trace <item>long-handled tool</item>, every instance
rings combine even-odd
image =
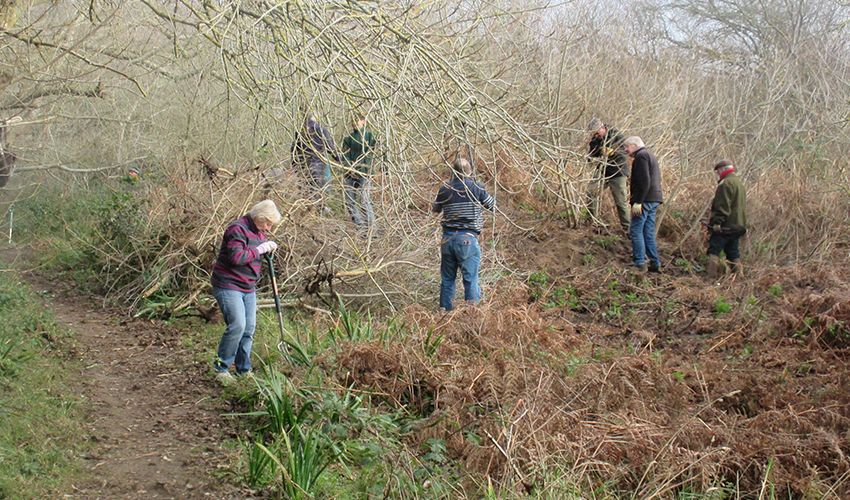
[[[270,252],[265,254],[269,269],[274,296],[274,300],[280,333],[280,338],[277,347],[280,352],[285,354],[288,353],[287,347],[285,341],[285,330],[282,309],[276,278],[276,274],[274,269],[272,253]]]

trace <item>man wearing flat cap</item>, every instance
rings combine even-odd
[[[709,220],[707,224],[709,231],[707,277],[713,280],[719,278],[725,267],[720,257],[721,250],[730,264],[732,272],[736,275],[742,275],[743,270],[741,265],[739,244],[741,237],[747,232],[746,211],[746,193],[744,185],[736,173],[735,165],[730,160],[722,160],[714,165],[714,171],[718,182],[711,206]]]

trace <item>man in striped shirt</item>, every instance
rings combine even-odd
[[[483,187],[472,178],[472,166],[469,161],[463,158],[457,158],[452,165],[453,171],[452,178],[440,188],[433,206],[433,212],[442,214],[443,237],[441,243],[441,274],[440,307],[446,311],[453,310],[452,300],[454,296],[457,271],[460,267],[464,289],[464,297],[467,302],[476,303],[480,300],[479,271],[481,253],[477,238],[483,227],[483,208],[494,212],[495,200]]]

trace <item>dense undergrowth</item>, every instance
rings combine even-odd
[[[501,207],[527,230],[504,224],[485,236],[484,304],[445,315],[436,312],[426,293],[437,285],[430,273],[399,266],[379,275],[376,289],[367,278],[335,281],[341,304],[315,278],[335,265],[351,267],[388,254],[421,261],[427,225],[404,239],[394,232],[358,248],[335,209],[321,216],[283,200],[288,217],[275,236],[281,243],[279,276],[287,297],[287,355],[276,351],[276,321],[264,314],[257,335],[257,380],[225,393],[244,432],[234,473],[249,488],[279,496],[427,498],[491,497],[590,498],[700,498],[769,497],[840,498],[848,492],[849,367],[846,357],[850,343],[850,278],[844,268],[830,264],[847,252],[845,232],[818,233],[838,212],[823,213],[814,226],[770,231],[768,220],[782,225],[783,217],[757,196],[753,201],[754,235],[745,244],[746,277],[707,284],[700,273],[703,260],[698,233],[688,233],[688,222],[697,217],[703,203],[688,195],[666,207],[659,234],[666,274],[642,276],[627,272],[627,244],[617,233],[566,226],[546,201],[524,196],[524,203],[507,196]],[[193,295],[202,306],[205,278],[221,228],[245,203],[205,213],[198,192],[186,187],[179,202],[158,203],[173,197],[176,187],[140,187],[106,183],[81,191],[47,191],[15,205],[19,223],[33,236],[33,250],[45,266],[113,297],[135,290],[135,313],[167,316]],[[221,327],[214,323],[194,348],[210,360]],[[807,262],[787,255],[794,248],[811,256]],[[318,286],[324,300],[304,292],[311,283]],[[784,209],[803,210],[805,194]],[[410,291],[403,295],[382,293],[390,286]],[[842,207],[826,196],[819,203]]]
[[[850,331],[849,212],[847,2],[644,1],[608,2],[281,2],[201,3],[181,1],[164,10],[157,2],[18,2],[4,19],[9,33],[0,44],[0,91],[10,124],[6,145],[19,159],[5,192],[15,199],[13,236],[45,271],[72,281],[133,315],[169,320],[188,315],[215,317],[207,283],[223,227],[261,198],[275,199],[285,218],[276,232],[278,277],[289,315],[289,356],[267,348],[257,384],[226,393],[247,433],[237,477],[268,496],[413,497],[849,498],[850,478]],[[588,228],[583,193],[595,167],[586,160],[588,120],[594,116],[644,140],[660,160],[665,202],[659,211],[658,237],[665,274],[636,277],[627,272],[629,244],[611,228]],[[496,197],[498,210],[482,234],[482,306],[445,315],[436,312],[438,222],[428,211],[440,179],[457,153],[474,156],[479,177]],[[320,204],[295,169],[288,168],[291,142],[308,110],[342,138],[354,113],[367,113],[381,149],[372,181],[379,231],[374,239],[357,236],[343,209],[340,171]],[[715,186],[710,166],[723,157],[733,160],[747,188],[749,233],[742,246],[747,277],[708,284],[702,277],[705,246],[700,228]],[[221,329],[214,325],[196,349],[209,360]],[[142,172],[137,183],[115,178],[131,166]],[[606,195],[599,223],[611,222],[612,208]],[[258,336],[274,337],[274,322],[266,321]]]
[[[85,445],[81,441],[82,417],[76,400],[68,396],[66,382],[73,362],[62,358],[56,344],[65,341],[65,334],[28,288],[19,281],[13,272],[1,272],[0,277],[0,498],[45,498],[65,489],[68,481],[78,474],[80,465],[77,458]]]
[[[246,379],[223,393],[233,410],[228,416],[236,421],[244,437],[234,445],[241,450],[239,461],[234,464],[233,472],[248,488],[289,498],[411,498],[464,496],[463,473],[461,466],[449,457],[444,439],[436,437],[420,443],[415,437],[416,430],[431,424],[416,408],[391,403],[385,394],[357,387],[337,369],[337,360],[350,346],[374,342],[387,347],[406,341],[410,333],[402,323],[377,324],[369,318],[340,306],[338,320],[327,322],[296,315],[287,318],[285,351],[277,349],[278,335],[276,319],[267,311],[259,315],[254,350],[255,379]],[[194,329],[188,340],[206,360],[213,354],[212,349],[221,332],[217,324]]]

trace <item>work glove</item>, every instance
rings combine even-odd
[[[631,209],[631,213],[633,217],[638,217],[642,215],[642,204],[640,203],[636,203],[634,204],[633,204]]]
[[[603,147],[602,150],[605,157],[610,157],[614,155],[615,153],[615,149],[610,147]]]
[[[272,241],[266,241],[257,246],[258,253],[261,255],[267,253],[273,252],[279,247],[276,243]]]
[[[711,229],[713,233],[720,234],[722,231],[722,226],[719,224],[714,224]]]

